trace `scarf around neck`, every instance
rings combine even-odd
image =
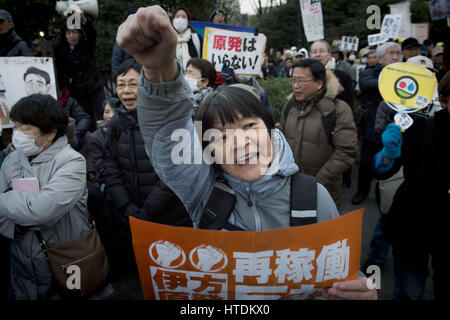
[[[185,71],[188,60],[191,58],[189,53],[188,42],[190,41],[192,32],[190,28],[188,27],[184,33],[178,35],[176,51],[176,56],[180,61],[183,67],[183,71],[184,69]]]

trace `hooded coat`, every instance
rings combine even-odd
[[[198,152],[199,142],[196,131],[191,119],[192,105],[189,88],[183,77],[179,63],[176,81],[165,83],[151,83],[141,76],[139,83],[138,110],[138,117],[147,152],[158,175],[177,195],[183,203],[192,220],[194,227],[198,227],[203,211],[215,185],[218,185],[213,167],[204,161],[197,165],[192,162],[176,164],[172,161],[171,154],[179,142],[171,139],[172,134],[177,129],[185,133],[189,140],[182,142],[188,144],[192,148],[191,153]],[[279,164],[271,169],[270,173],[263,176],[257,181],[249,182],[241,180],[224,173],[225,180],[236,195],[236,203],[228,222],[248,231],[256,231],[290,226],[290,186],[291,176],[297,172],[298,168],[294,161],[290,148],[280,131],[276,130],[272,140],[273,152],[278,156]],[[317,213],[319,222],[328,220],[340,216],[330,195],[322,185],[317,184]]]
[[[284,134],[293,152],[295,161],[301,172],[316,177],[319,183],[323,184],[330,193],[339,207],[341,197],[341,189],[344,172],[351,167],[356,159],[358,147],[357,133],[351,110],[345,102],[336,98],[343,89],[334,73],[328,69],[326,76],[326,87],[321,89],[313,96],[306,101],[298,102],[291,96],[281,112],[280,129]],[[323,118],[334,111],[336,115],[336,122],[331,145],[329,141],[323,125]],[[293,104],[286,120],[285,116],[285,110],[288,103]]]
[[[86,164],[83,156],[71,148],[68,144],[66,135],[58,139],[48,148],[29,161],[27,157],[19,151],[12,152],[5,160],[0,172],[0,229],[0,233],[10,239],[11,257],[10,280],[11,286],[10,298],[17,300],[38,300],[59,299],[47,259],[37,237],[36,230],[40,230],[49,247],[81,237],[91,230],[87,205]],[[39,182],[40,191],[36,193],[21,192],[11,189],[12,179],[36,177]],[[91,298],[105,298],[112,293],[112,287],[108,285],[102,291]],[[17,232],[16,225],[21,226],[22,232]]]

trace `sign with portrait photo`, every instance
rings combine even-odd
[[[48,94],[57,99],[56,85],[53,61],[52,57],[0,57],[0,106],[1,128],[12,128],[13,124],[9,117],[11,109],[17,101],[26,96],[37,93],[42,94]]]

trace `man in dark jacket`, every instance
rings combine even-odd
[[[16,32],[14,28],[14,23],[11,15],[8,11],[0,9],[0,57],[26,56],[33,56],[27,44]]]
[[[361,72],[359,82],[361,93],[361,104],[366,112],[360,125],[362,132],[362,137],[361,156],[358,173],[358,182],[357,193],[352,199],[352,204],[356,205],[362,203],[369,193],[372,180],[372,174],[370,168],[373,157],[381,148],[380,142],[380,137],[375,130],[375,122],[377,110],[379,105],[383,100],[379,91],[378,84],[378,78],[383,68],[388,65],[395,62],[399,62],[400,58],[400,45],[392,42],[387,42],[376,49],[377,56],[380,63],[372,68],[368,68]]]
[[[137,120],[137,90],[141,66],[133,58],[122,63],[117,70],[115,80],[117,94],[122,104],[112,119],[106,134],[104,168],[103,175],[106,181],[106,196],[111,202],[118,225],[123,256],[119,259],[135,268],[130,229],[128,221],[129,216],[161,223],[182,226],[192,226],[190,219],[182,204],[172,191],[162,183],[154,170],[146,152],[144,143]]]

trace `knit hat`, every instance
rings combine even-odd
[[[7,20],[8,22],[13,23],[13,20],[11,15],[8,11],[1,9],[0,10],[0,20]]]

